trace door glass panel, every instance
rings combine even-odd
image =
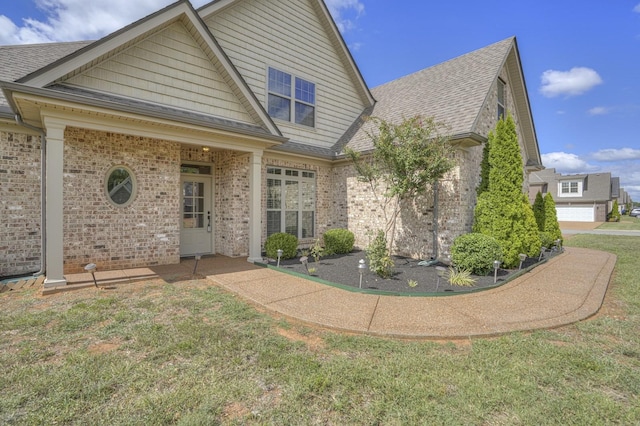
[[[204,188],[204,183],[198,182],[183,182],[183,228],[189,229],[202,228],[205,226],[205,211]]]

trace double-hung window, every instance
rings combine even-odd
[[[316,180],[315,172],[271,167],[267,167],[267,236],[279,232],[285,232],[293,235],[300,239],[314,237],[315,231],[315,212]]]
[[[584,185],[583,181],[579,180],[566,180],[558,183],[558,197],[581,197],[584,189]]]
[[[505,101],[506,83],[502,80],[498,78],[497,87],[497,116],[498,120],[506,118],[505,114],[506,110],[506,99]]]
[[[291,74],[270,67],[268,70],[268,112],[271,117],[290,122],[311,127],[315,127],[315,84]]]
[[[564,194],[576,194],[579,192],[578,189],[578,182],[574,181],[570,181],[572,182],[562,182],[561,187],[561,192]]]

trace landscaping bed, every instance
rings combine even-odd
[[[474,282],[473,286],[456,286],[450,285],[446,276],[439,279],[436,267],[444,267],[448,272],[448,265],[437,263],[426,266],[421,265],[421,260],[397,256],[392,257],[395,264],[393,276],[385,280],[369,270],[365,251],[354,251],[348,254],[322,257],[317,263],[312,257],[308,257],[308,262],[306,266],[301,262],[299,257],[294,259],[281,260],[279,269],[273,261],[267,266],[314,280],[344,287],[351,290],[362,290],[368,292],[383,292],[397,294],[438,294],[447,295],[482,290],[502,285],[519,275],[535,267],[558,253],[554,251],[547,251],[542,259],[537,258],[528,258],[523,262],[522,269],[508,269],[500,268],[497,272],[497,278],[494,283],[494,274],[483,276],[472,275]],[[359,262],[363,258],[367,263],[367,267],[363,269],[361,285],[360,280]]]

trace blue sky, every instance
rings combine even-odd
[[[361,71],[370,88],[515,35],[517,39],[544,165],[566,174],[608,172],[620,177],[622,185],[635,201],[640,200],[640,0],[543,1],[521,0],[515,2],[434,0],[428,1],[326,0]],[[0,44],[9,44],[86,39],[96,39],[168,4],[170,0],[0,0]],[[206,4],[208,0],[191,0],[195,8]]]

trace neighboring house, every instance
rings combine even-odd
[[[364,152],[372,148],[366,134],[366,117],[374,115],[391,121],[418,114],[435,117],[450,126],[459,164],[441,185],[438,204],[439,250],[446,255],[453,238],[470,230],[483,145],[501,113],[514,115],[527,172],[542,167],[515,37],[508,39],[370,91],[322,0],[217,0],[195,11],[187,0],[179,1],[96,42],[63,43],[0,47],[0,276],[24,274],[46,269],[45,287],[66,285],[64,274],[80,272],[87,263],[95,263],[103,270],[176,263],[180,257],[214,253],[260,261],[265,238],[276,231],[295,234],[303,245],[310,244],[328,229],[342,226],[356,233],[358,246],[368,244],[368,231],[379,228],[379,213],[342,152],[345,145]],[[432,254],[433,201],[415,203],[413,211],[403,210],[398,251],[423,256]]]
[[[620,188],[620,193],[618,198],[617,198],[620,211],[621,214],[625,214],[629,212],[627,212],[627,207],[632,204],[632,200],[629,194],[622,188]]]
[[[610,173],[564,175],[557,173],[553,168],[534,172],[529,175],[529,198],[533,202],[538,191],[545,195],[550,192],[556,205],[558,221],[597,222],[605,222],[613,206],[613,200],[618,198],[620,191],[618,177],[612,177]]]

